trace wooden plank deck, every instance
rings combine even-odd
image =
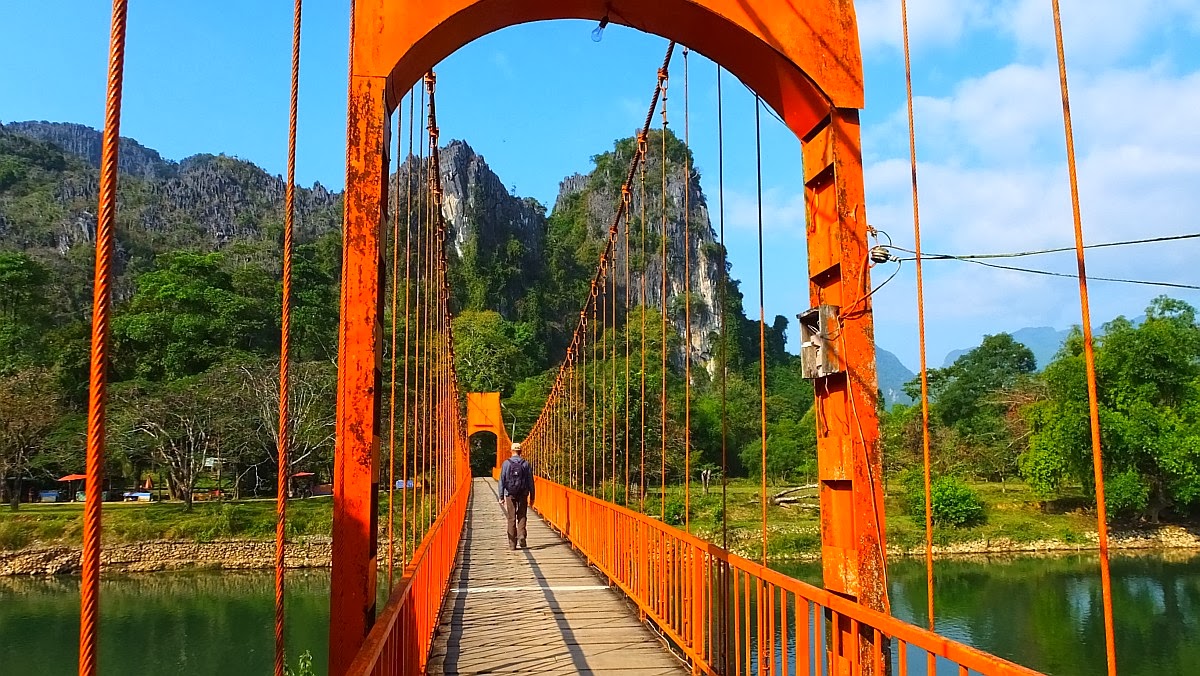
[[[495,480],[476,478],[474,484],[458,567],[451,583],[428,668],[430,674],[513,673],[671,675],[685,673],[683,666],[637,618],[630,605],[581,559],[571,547],[530,510],[527,549],[508,550],[503,511],[498,504]]]

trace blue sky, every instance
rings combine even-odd
[[[911,0],[924,247],[935,252],[975,253],[1068,245],[1072,239],[1049,0]],[[1087,238],[1096,242],[1200,231],[1200,49],[1200,0],[1063,0]],[[613,25],[598,45],[589,39],[590,23],[556,22],[510,28],[467,45],[438,67],[439,119],[444,139],[466,138],[510,187],[552,205],[561,178],[589,167],[589,158],[635,130],[643,116],[665,40]],[[225,152],[283,173],[285,158],[291,3],[284,0],[131,2],[123,133],[175,160],[200,152]],[[47,119],[101,126],[110,5],[100,0],[49,0],[9,6],[0,34],[0,120]],[[926,276],[931,365],[953,349],[975,345],[983,334],[1042,324],[1063,328],[1080,321],[1075,283],[951,262],[930,262]],[[857,3],[866,67],[867,105],[863,118],[869,220],[903,247],[913,242],[898,0],[863,0]],[[339,188],[343,185],[348,14],[346,1],[305,5],[298,163],[299,181]],[[804,249],[799,142],[764,112],[763,141],[767,313],[793,317],[808,304],[801,260]],[[757,303],[753,96],[730,77],[725,80],[726,226],[735,275],[743,280],[749,308]],[[1100,251],[1088,258],[1092,274],[1193,283],[1199,244],[1188,243]],[[715,65],[695,52],[688,57],[691,140],[714,218],[717,202]],[[875,296],[878,341],[913,368],[917,362],[913,268],[910,264]],[[1092,310],[1098,322],[1119,314],[1138,315],[1160,289],[1095,283]],[[683,60],[676,55],[671,83],[671,119],[682,131]],[[1023,259],[1029,266],[1071,272],[1071,256]],[[1173,294],[1200,305],[1196,291]],[[891,271],[879,269],[876,284]]]

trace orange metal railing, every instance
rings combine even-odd
[[[891,674],[940,673],[953,666],[959,674],[975,673],[1004,676],[1038,673],[858,604],[735,555],[658,520],[539,477],[535,509],[635,603],[646,618],[687,657],[695,669],[706,673],[736,675],[762,673],[796,675],[887,673],[884,663],[891,662]],[[838,645],[839,632],[830,629],[849,619],[853,634],[869,639],[859,647]]]
[[[460,473],[454,494],[416,551],[400,583],[394,590],[347,673],[357,675],[385,676],[424,673],[447,586],[454,569],[471,489],[471,478],[468,472]]]

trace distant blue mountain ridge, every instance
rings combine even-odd
[[[877,371],[879,387],[889,408],[895,404],[910,404],[914,401],[903,392],[903,385],[915,378],[916,374],[908,368],[892,353],[876,345],[877,353]],[[1034,353],[1037,371],[1042,371],[1054,358],[1071,332],[1071,329],[1062,330],[1051,327],[1026,327],[1010,332],[1014,339],[1028,347]],[[947,367],[974,348],[953,350],[943,359],[942,368]],[[1147,319],[1143,315],[1130,319],[1134,325],[1139,325]],[[1094,328],[1097,335],[1102,335],[1104,329],[1099,325]]]
[[[1026,327],[1010,333],[1013,338],[1030,349],[1034,354],[1038,371],[1044,369],[1055,356],[1070,333],[1070,330],[1061,330],[1050,327]],[[951,351],[946,357],[943,363],[943,368],[952,365],[958,358],[975,348],[968,348]]]
[[[903,392],[903,385],[915,378],[916,374],[904,365],[897,356],[877,345],[876,350],[876,360],[878,385],[884,397],[885,405],[889,408],[898,403],[909,405],[914,401]]]

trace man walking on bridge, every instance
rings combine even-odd
[[[526,529],[528,505],[534,500],[534,480],[531,466],[521,455],[521,444],[514,442],[511,447],[512,455],[502,465],[499,482],[499,500],[506,513],[507,533],[510,549],[525,548],[527,533]]]

